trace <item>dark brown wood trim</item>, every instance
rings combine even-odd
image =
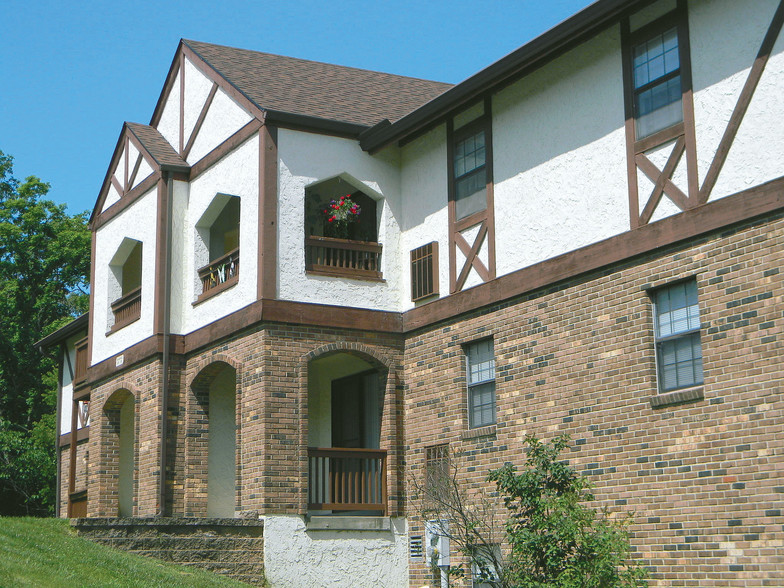
[[[707,202],[717,181],[719,176],[752,98],[763,73],[771,52],[784,23],[784,0],[782,0],[779,4],[750,71],[729,121],[707,173],[700,191],[699,198],[700,203]]]
[[[124,156],[124,168],[123,185],[122,196],[128,191],[129,163],[129,141],[126,135],[126,142]]]
[[[184,160],[186,161],[211,106],[218,89],[218,84],[214,82],[196,121],[181,155]]]
[[[179,88],[180,92],[179,99],[179,132],[178,134],[179,144],[177,149],[179,154],[182,156],[184,149],[184,122],[185,100],[185,58],[183,53],[180,53],[180,65]]]
[[[222,143],[216,147],[197,162],[191,167],[190,176],[190,181],[194,180],[200,175],[236,148],[249,139],[262,127],[262,121],[258,119],[253,119],[248,123],[237,131]]]
[[[177,77],[177,73],[180,71],[181,59],[180,57],[183,49],[184,44],[181,39],[173,58],[162,90],[157,102],[150,121],[150,126],[157,128],[161,118],[164,108]]]
[[[89,400],[91,393],[91,388],[87,387],[81,387],[73,392],[73,400]]]
[[[669,176],[659,169],[643,154],[638,154],[635,158],[635,162],[637,166],[654,184],[654,194],[660,185],[667,196],[682,210],[689,208],[688,203],[688,196],[673,183]],[[670,156],[665,169],[672,163],[673,170],[677,161],[673,162]],[[682,152],[676,143],[671,156],[676,154],[675,149]]]
[[[364,131],[369,130],[367,126],[315,117],[277,111],[267,110],[265,114],[265,122],[278,128],[344,138],[357,139]]]
[[[77,438],[77,443],[70,443],[69,452],[69,468],[68,491],[69,495],[75,491],[76,465],[78,438],[77,426],[78,424],[78,401],[72,399],[71,418],[71,424],[70,439]],[[71,506],[69,500],[68,514],[70,515]]]
[[[484,108],[488,123],[485,130],[486,134],[486,157],[487,189],[486,196],[487,200],[486,215],[488,266],[488,277],[483,279],[487,281],[496,277],[495,225],[494,205],[493,140],[492,115],[492,100],[490,96],[486,96]]]
[[[625,121],[624,125],[626,144],[626,156],[629,214],[630,228],[635,229],[640,225],[639,210],[639,193],[637,171],[635,160],[635,133],[633,107],[633,98],[631,86],[627,81],[632,79],[632,61],[629,55],[630,49],[630,27],[629,18],[621,20],[620,27],[622,54],[622,69]]]
[[[278,191],[278,160],[277,131],[276,127],[265,124],[259,131],[259,172],[258,238],[257,275],[257,299],[274,299],[277,295],[277,213]]]
[[[264,119],[264,112],[259,105],[255,104],[249,97],[242,92],[232,83],[215,70],[211,65],[184,42],[181,45],[184,56],[188,58],[206,77],[215,83],[233,99],[253,116],[260,119]]]
[[[114,173],[113,173],[110,180],[112,185],[117,191],[119,195],[120,198],[122,198],[124,194],[124,190],[120,183],[117,179]]]
[[[166,264],[167,215],[169,194],[165,174],[158,182],[156,217],[155,268],[155,283],[153,288],[154,302],[153,332],[157,334],[163,332],[164,320],[163,309],[165,278],[164,272],[168,271]]]
[[[698,236],[784,208],[784,176],[757,187],[697,207],[582,248],[516,271],[486,283],[407,311],[403,316],[403,331],[407,332],[529,292],[639,255],[652,252],[659,248]]]
[[[98,363],[91,366],[88,370],[88,381],[92,386],[104,379],[121,373],[161,352],[162,348],[162,336],[153,335]],[[121,355],[123,359],[122,365],[118,367],[115,362]]]
[[[676,139],[684,134],[685,130],[684,122],[680,122],[667,128],[661,130],[642,139],[633,141],[634,151],[635,155],[642,153]],[[632,118],[632,123],[634,122]]]
[[[90,426],[77,429],[76,434],[77,444],[89,439],[90,430]],[[71,445],[71,432],[59,435],[59,447],[62,448],[67,447]]]
[[[680,15],[678,22],[679,52],[679,57],[681,64],[682,104],[687,177],[687,188],[689,207],[698,205],[699,180],[697,162],[696,129],[693,96],[693,87],[688,9],[686,0],[678,0],[676,9]]]
[[[666,180],[670,179],[682,156],[685,149],[685,139],[681,136],[677,141],[663,169],[654,183],[654,188],[651,194],[640,218],[641,224],[648,224],[665,191]],[[645,157],[642,153],[637,157]],[[682,210],[686,208],[679,205]],[[646,161],[650,162],[646,157]]]
[[[143,157],[141,153],[138,153],[132,172],[128,179],[126,190],[126,194],[132,189],[142,161]]]
[[[457,278],[455,240],[455,234],[459,232],[456,226],[456,212],[454,178],[454,126],[453,119],[451,116],[446,123],[447,170],[447,196],[448,222],[449,228],[448,233],[449,243],[448,247],[449,265],[449,293],[456,291]]]
[[[93,222],[93,229],[97,230],[111,220],[118,214],[133,204],[138,198],[154,188],[161,178],[161,172],[153,172],[150,176],[128,192],[125,197],[115,203],[97,217]]]
[[[473,244],[469,246],[464,237],[459,233],[455,233],[455,243],[457,246],[466,257],[466,261],[457,279],[456,290],[461,290],[465,283],[472,267],[476,269],[482,279],[488,282],[489,278],[489,271],[484,265],[478,257],[478,253],[488,233],[487,223],[483,222],[480,227]]]

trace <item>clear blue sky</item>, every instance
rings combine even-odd
[[[148,124],[180,37],[385,72],[456,83],[466,78],[590,4],[590,0],[404,1],[278,1],[194,0],[190,1],[64,2],[60,0],[5,0],[0,35],[3,81],[0,91],[0,150],[14,157],[16,178],[35,175],[52,184],[51,199],[66,204],[72,213],[92,208],[124,120]]]

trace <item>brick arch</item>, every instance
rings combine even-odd
[[[314,360],[326,356],[341,353],[347,353],[358,357],[366,361],[378,369],[387,372],[391,371],[393,366],[393,361],[387,354],[361,343],[351,342],[336,342],[321,346],[309,352],[303,356],[300,367],[300,373],[306,376],[309,363]]]
[[[306,514],[308,501],[308,439],[309,429],[308,396],[308,376],[310,363],[314,360],[338,354],[349,354],[365,361],[375,368],[383,378],[383,407],[381,423],[382,430],[381,449],[388,449],[387,482],[388,492],[387,513],[393,516],[397,516],[399,509],[398,499],[402,475],[398,472],[401,453],[399,445],[402,437],[400,418],[401,411],[399,405],[401,401],[397,394],[400,367],[390,354],[380,349],[356,342],[339,341],[319,346],[302,356],[297,371],[299,390],[300,436],[298,458],[300,465],[300,514]]]
[[[126,381],[120,381],[116,388],[105,400],[99,415],[94,415],[100,424],[98,428],[99,448],[97,480],[98,490],[98,509],[103,516],[117,516],[119,512],[120,488],[120,428],[121,418],[120,411],[126,402],[131,402],[133,407],[133,463],[131,467],[132,475],[132,512],[135,516],[138,505],[138,478],[136,474],[138,465],[139,413],[139,392]]]
[[[223,370],[230,369],[234,370],[235,393],[235,424],[241,423],[242,403],[242,364],[234,359],[223,354],[216,354],[198,363],[196,374],[190,381],[186,389],[185,410],[185,439],[184,464],[178,469],[184,472],[184,503],[183,508],[185,516],[207,516],[207,511],[209,474],[207,465],[209,458],[209,398],[211,385]],[[241,428],[237,427],[235,443],[236,450],[235,457],[236,463],[235,476],[237,488],[241,487],[241,472],[239,466],[239,447],[241,447]],[[235,498],[235,508],[239,508],[241,498],[238,494]]]

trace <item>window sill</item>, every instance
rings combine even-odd
[[[663,393],[653,396],[649,399],[651,407],[655,409],[664,407],[698,401],[704,399],[704,386],[695,387]]]
[[[468,440],[482,437],[495,436],[497,431],[495,424],[486,426],[470,429],[462,433],[461,440]]]
[[[380,272],[374,272],[369,270],[333,269],[323,269],[319,270],[313,269],[306,269],[306,275],[312,275],[339,278],[345,278],[376,282],[385,282],[385,281]]]
[[[134,318],[121,323],[116,323],[110,327],[110,328],[105,334],[107,337],[116,332],[131,324],[140,320],[140,315]]]
[[[239,276],[235,275],[224,282],[199,295],[199,297],[192,304],[192,306],[196,306],[206,300],[225,291],[238,283]]]

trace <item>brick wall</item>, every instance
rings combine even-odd
[[[405,348],[405,409],[407,465],[411,475],[422,476],[426,447],[448,442],[460,465],[462,483],[473,489],[485,488],[488,471],[508,461],[521,465],[523,440],[529,432],[546,439],[564,431],[573,437],[569,462],[594,483],[599,503],[619,512],[634,512],[633,546],[651,569],[652,586],[783,586],[784,438],[782,434],[782,349],[784,342],[782,263],[784,259],[784,220],[779,216],[730,229],[595,273],[411,334]],[[648,289],[693,276],[698,284],[705,380],[695,400],[653,408],[650,399],[657,396],[652,307]],[[478,437],[468,438],[464,343],[493,336],[496,362],[497,424]],[[411,563],[411,585],[420,586],[431,580],[423,564]],[[411,520],[410,535],[424,534],[420,519]],[[416,515],[419,504],[407,502],[408,515]]]

